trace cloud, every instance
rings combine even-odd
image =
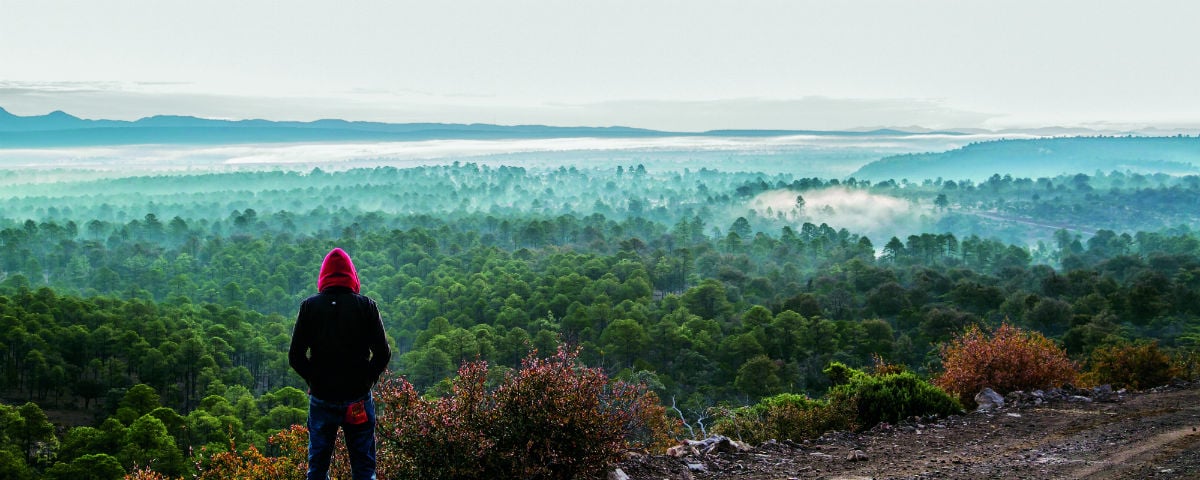
[[[864,99],[817,97],[795,99],[776,99],[748,98],[702,101],[673,101],[637,100],[617,101],[577,106],[581,110],[605,117],[626,116],[639,119],[647,128],[664,128],[668,125],[680,130],[737,129],[769,129],[836,130],[917,125],[929,128],[977,127],[997,116],[989,113],[967,111],[953,108],[933,100],[911,99]]]

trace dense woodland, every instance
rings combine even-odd
[[[297,304],[315,291],[317,268],[327,250],[338,245],[352,254],[367,293],[378,301],[394,352],[392,370],[432,396],[444,393],[459,363],[478,359],[513,368],[532,350],[551,353],[562,343],[581,346],[580,359],[618,378],[644,382],[691,421],[718,404],[744,405],[781,392],[820,394],[830,386],[822,370],[832,362],[868,366],[875,355],[924,375],[938,371],[936,347],[971,325],[995,326],[1005,321],[1047,334],[1080,361],[1098,347],[1129,339],[1157,339],[1165,349],[1194,352],[1200,344],[1200,236],[1191,229],[1200,222],[1200,177],[1097,172],[1035,179],[996,175],[984,182],[940,179],[867,182],[697,169],[657,171],[638,165],[609,169],[491,167],[458,163],[433,167],[116,176],[109,172],[22,170],[0,172],[0,384],[0,471],[21,472],[10,478],[70,478],[75,469],[126,471],[153,458],[164,474],[186,473],[188,453],[202,446],[228,448],[230,438],[262,446],[266,437],[305,419],[303,383],[287,366],[286,353]],[[900,200],[912,213],[874,237],[842,227],[836,207],[811,201],[830,193],[858,192]],[[764,195],[788,199],[762,209]]]
[[[1194,175],[1200,172],[1200,137],[1180,135],[1165,137],[1128,136],[1055,137],[976,142],[954,150],[889,156],[863,166],[852,174],[861,178],[877,180],[906,178],[915,179],[942,177],[980,181],[993,174],[1050,177],[1070,173],[1100,171],[1130,171],[1138,173],[1167,173],[1177,175]]]

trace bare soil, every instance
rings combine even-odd
[[[942,418],[915,419],[896,425],[882,425],[863,433],[837,432],[805,443],[769,442],[746,452],[717,453],[679,458],[655,455],[630,458],[618,466],[632,479],[676,480],[901,479],[1200,479],[1200,384],[1179,384],[1144,393],[1124,394],[1115,402],[1059,401],[1037,405],[1011,405],[995,411]]]

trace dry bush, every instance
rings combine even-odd
[[[396,478],[474,479],[479,478],[570,479],[597,477],[628,450],[669,445],[678,434],[677,420],[669,420],[657,397],[643,386],[611,381],[600,369],[582,367],[577,362],[578,349],[559,349],[555,355],[542,360],[532,353],[524,360],[520,369],[509,372],[496,390],[486,389],[487,367],[483,362],[467,363],[460,369],[449,396],[433,400],[424,399],[404,378],[384,381],[376,396],[383,412],[380,416],[380,459],[398,468],[391,474]]]
[[[1163,385],[1184,373],[1168,354],[1160,350],[1156,341],[1101,347],[1092,352],[1089,371],[1084,376],[1085,382],[1092,384],[1109,384],[1119,388],[1124,387],[1137,390]]]
[[[269,438],[269,450],[277,451],[280,455],[274,456],[265,455],[253,445],[240,452],[231,437],[228,450],[213,452],[203,447],[193,458],[197,473],[193,478],[200,480],[242,479],[257,480],[285,480],[292,479],[301,480],[305,478],[307,461],[307,430],[304,426],[294,425],[289,429],[284,430]]]
[[[1069,360],[1064,350],[1038,332],[1026,330],[1004,323],[989,335],[976,326],[971,326],[962,334],[939,348],[944,371],[933,380],[935,384],[955,396],[965,405],[974,405],[974,395],[987,386],[1003,394],[1012,391],[1056,387],[1075,382],[1079,375],[1077,366]]]
[[[909,371],[906,365],[900,364],[895,364],[889,363],[876,353],[871,354],[872,366],[872,373],[877,376],[893,374],[901,374]]]

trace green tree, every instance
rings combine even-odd
[[[124,477],[125,472],[120,463],[115,457],[102,453],[84,455],[74,459],[67,463],[58,462],[46,471],[46,478],[54,480],[116,480]]]
[[[150,386],[143,384],[139,384],[131,387],[127,390],[119,405],[121,408],[129,408],[135,413],[137,417],[144,415],[161,406],[159,394]]]
[[[762,355],[758,355],[746,361],[738,370],[734,385],[740,391],[754,398],[760,398],[782,392],[782,382],[779,376],[781,368],[780,363]]]
[[[54,425],[50,423],[43,410],[36,403],[28,402],[17,408],[17,412],[20,418],[15,425],[9,425],[10,435],[20,448],[25,457],[26,462],[32,465],[37,465],[43,463],[57,445],[57,439],[54,435]]]
[[[727,318],[733,312],[733,306],[728,300],[724,286],[716,280],[708,279],[699,285],[688,290],[683,296],[683,302],[690,312],[704,318],[722,320]]]
[[[601,334],[600,340],[607,357],[613,358],[619,366],[631,366],[636,359],[645,351],[651,340],[643,326],[633,319],[618,319],[609,324]]]
[[[33,478],[34,473],[27,464],[20,454],[8,449],[0,449],[0,470],[4,475],[6,479],[17,480],[27,480]]]
[[[182,473],[184,468],[183,458],[172,437],[161,420],[151,415],[144,415],[136,420],[129,428],[125,441],[126,445],[121,449],[118,456],[122,464],[128,471],[138,466],[149,467],[159,472],[169,475],[177,475]]]

